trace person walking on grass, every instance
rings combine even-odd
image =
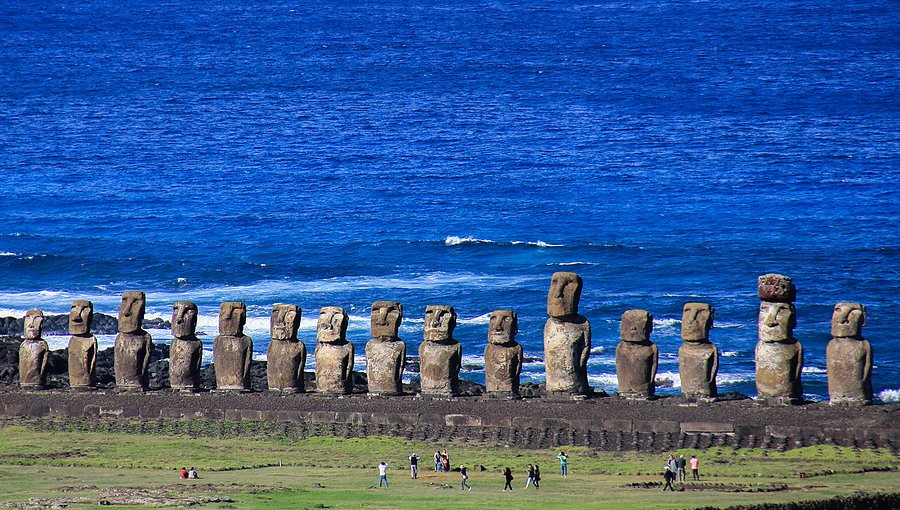
[[[410,473],[412,479],[417,479],[418,469],[418,461],[420,458],[416,453],[412,453],[408,458],[410,463]]]
[[[389,487],[387,476],[388,463],[383,461],[378,465],[379,479],[379,487],[382,487],[382,484],[385,488]]]
[[[539,486],[541,478],[540,469],[539,467],[536,463],[534,466],[534,471],[533,484],[535,488],[535,489],[539,489]]]
[[[472,487],[468,485],[467,481],[468,479],[467,468],[464,466],[460,466],[461,482],[461,489],[464,490],[468,489],[470,492],[472,489]]]
[[[676,468],[677,481],[684,482],[686,478],[685,473],[685,469],[687,462],[682,453],[676,460]]]
[[[664,487],[662,491],[665,492],[667,488],[674,492],[675,491],[674,487],[672,483],[675,478],[674,463],[673,465],[674,458],[672,462],[667,462],[664,466],[664,479],[665,483]]]
[[[698,481],[700,480],[699,471],[699,461],[696,456],[692,455],[689,462],[692,472],[693,480]]]
[[[560,453],[556,456],[559,460],[560,464],[560,472],[562,477],[567,477],[567,463],[568,455],[566,455],[564,451],[560,451]]]
[[[534,466],[530,463],[528,466],[526,482],[525,489],[534,482]]]
[[[505,493],[508,489],[511,493],[513,489],[511,483],[514,478],[511,469],[508,467],[506,467],[504,473],[505,481],[505,485],[503,490]]]

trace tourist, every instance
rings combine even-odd
[[[685,473],[685,469],[687,462],[682,453],[676,461],[676,469],[677,481],[684,482],[686,478]]]
[[[442,457],[440,452],[439,450],[435,452],[434,457],[434,462],[435,466],[434,468],[435,472],[442,471],[443,471],[443,466]]]
[[[188,470],[184,467],[183,466],[180,472],[180,478],[183,479],[187,479],[188,477]]]
[[[468,485],[467,480],[468,480],[468,476],[466,467],[461,465],[460,467],[461,479],[461,489],[464,490],[469,489],[467,490],[471,491],[472,487]]]
[[[511,469],[508,467],[506,467],[504,473],[505,481],[505,485],[503,491],[508,491],[506,490],[512,491],[513,489],[511,483],[514,478]]]
[[[529,485],[533,483],[534,479],[534,467],[531,463],[530,465],[529,463],[528,468],[525,489],[527,489]]]
[[[199,479],[199,475],[198,474],[194,467],[193,468],[192,466],[188,472],[188,479]]]
[[[567,477],[567,462],[568,456],[563,451],[559,451],[561,452],[556,456],[559,459],[561,476],[563,477]]]
[[[541,478],[539,466],[536,463],[534,466],[534,473],[533,484],[535,488],[535,489],[539,489],[539,485]]]
[[[410,471],[412,479],[417,479],[418,469],[418,461],[420,458],[416,453],[412,453],[408,458],[410,463]]]
[[[443,467],[443,471],[446,472],[450,472],[450,464],[449,455],[446,449],[444,449],[441,454],[441,459]]]
[[[388,463],[383,461],[378,465],[379,479],[379,487],[382,487],[382,484],[385,488],[389,487],[387,476]]]
[[[666,462],[664,469],[664,476],[665,484],[663,490],[664,493],[667,488],[674,492],[674,488],[672,482],[675,477],[675,473],[672,468],[672,463]]]
[[[690,461],[690,467],[692,471],[693,480],[698,481],[700,480],[699,471],[699,461],[696,456],[692,455]]]

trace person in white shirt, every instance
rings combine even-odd
[[[378,467],[379,475],[379,487],[382,487],[383,484],[387,489],[388,485],[387,474],[388,463],[384,462],[381,462]]]

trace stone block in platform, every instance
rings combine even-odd
[[[733,423],[711,422],[682,422],[680,425],[680,432],[686,434],[695,434],[699,433],[714,434],[731,434],[735,433],[735,427]]]

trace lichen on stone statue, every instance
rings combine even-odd
[[[242,302],[224,302],[220,304],[219,323],[219,335],[214,339],[213,356],[217,390],[224,391],[250,391],[250,368],[252,359],[253,347],[252,339],[243,332],[246,321],[246,305]]]
[[[649,339],[653,326],[653,316],[645,310],[629,310],[623,313],[620,325],[620,336],[621,340],[616,349],[616,371],[620,397],[640,400],[655,397],[655,378],[658,366],[658,346]]]
[[[719,366],[719,353],[717,348],[709,339],[709,333],[713,325],[714,317],[714,308],[706,303],[693,302],[684,304],[682,316],[681,333],[683,342],[679,350],[679,367],[682,395],[689,399],[712,400],[718,397],[716,379]]]
[[[70,338],[68,344],[68,372],[70,388],[74,390],[91,390],[95,383],[94,371],[98,352],[98,341],[91,331],[91,327],[93,319],[93,305],[91,301],[83,300],[74,300],[71,306],[68,323]]]
[[[368,391],[369,395],[398,395],[402,393],[402,378],[405,366],[406,354],[406,345],[399,337],[399,329],[403,316],[403,309],[400,303],[393,301],[377,301],[372,304],[371,311],[371,331],[372,337],[367,343],[365,348]]]
[[[557,272],[553,274],[547,300],[547,310],[550,317],[545,324],[544,333],[544,354],[546,377],[546,396],[551,397],[582,396],[592,394],[592,388],[588,385],[587,366],[591,348],[591,327],[589,321],[578,313],[578,306],[583,286],[581,276],[570,272]]]
[[[830,403],[838,405],[867,405],[873,402],[873,390],[871,380],[871,373],[873,365],[873,353],[871,345],[862,335],[862,329],[867,319],[865,306],[859,303],[839,302],[834,307],[831,324],[832,338],[826,348],[826,362]]]
[[[286,304],[275,304],[271,313],[270,326],[270,335],[271,339],[267,351],[267,382],[269,391],[285,393],[297,393],[305,391],[305,383],[303,375],[307,354],[305,344],[299,340],[297,336],[302,316],[302,309],[296,305]]]
[[[509,310],[496,310],[491,313],[488,328],[488,343],[484,351],[486,391],[489,396],[514,398],[519,396],[520,376],[524,359],[523,348],[515,339],[518,332],[518,318],[516,312]]]
[[[171,321],[173,339],[170,344],[169,363],[169,380],[171,389],[179,391],[197,391],[200,387],[200,373],[202,358],[202,342],[196,337],[196,329],[198,317],[198,307],[194,302],[181,301],[174,303]]]
[[[457,396],[460,391],[459,375],[462,359],[462,348],[460,342],[453,338],[453,334],[457,320],[456,310],[451,306],[437,305],[426,306],[423,341],[420,345],[419,351],[421,394],[427,396]]]
[[[46,388],[46,372],[49,353],[48,343],[42,337],[42,331],[44,319],[44,313],[40,310],[29,310],[24,319],[24,338],[19,348],[19,383],[22,389],[40,390]]]
[[[352,394],[353,384],[354,345],[345,339],[349,318],[343,307],[328,306],[321,308],[317,325],[317,343],[315,351],[316,365],[316,392],[330,394]]]
[[[146,390],[148,383],[148,367],[153,349],[152,338],[142,327],[145,312],[146,298],[144,292],[136,291],[127,291],[122,294],[118,318],[118,326],[119,332],[116,336],[114,350],[114,369],[117,388],[121,390]]]

